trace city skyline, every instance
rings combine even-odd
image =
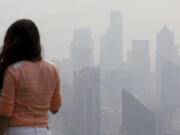
[[[179,45],[180,43],[179,39],[180,35],[179,20],[178,16],[180,3],[178,0],[170,1],[172,0],[161,1],[163,0],[138,0],[134,1],[128,0],[105,0],[107,1],[99,0],[98,1],[92,0],[67,0],[69,1],[61,0],[60,1],[56,0],[52,1],[46,0],[42,2],[42,0],[22,1],[24,0],[14,1],[7,0],[0,2],[0,10],[2,14],[5,10],[6,11],[5,7],[9,7],[8,12],[2,15],[0,23],[0,39],[2,39],[7,28],[12,22],[19,18],[29,18],[34,20],[37,24],[40,29],[41,34],[42,38],[42,42],[45,47],[46,53],[48,59],[61,59],[66,58],[70,55],[69,51],[70,43],[73,38],[73,29],[84,28],[89,28],[92,32],[92,36],[95,46],[94,48],[95,64],[98,64],[99,58],[99,50],[100,38],[105,32],[109,25],[108,16],[111,11],[115,10],[119,10],[123,13],[124,19],[124,38],[123,40],[124,44],[124,48],[123,53],[125,57],[127,51],[131,48],[131,40],[150,40],[150,56],[154,56],[154,52],[156,43],[155,34],[166,24],[176,35],[176,44]]]
[[[62,91],[65,98],[65,103],[60,113],[62,115],[57,116],[60,120],[54,120],[55,129],[52,131],[64,131],[69,134],[86,135],[92,134],[111,135],[122,135],[145,134],[147,131],[147,134],[159,135],[163,134],[167,135],[170,131],[174,135],[178,135],[180,131],[174,123],[178,123],[179,119],[175,120],[176,116],[178,119],[177,111],[179,111],[179,103],[178,99],[180,98],[179,84],[180,76],[180,56],[178,53],[178,48],[175,44],[175,33],[165,25],[156,33],[156,37],[157,47],[155,51],[155,68],[154,72],[151,72],[150,68],[152,64],[150,57],[150,46],[151,44],[149,40],[140,40],[136,39],[131,41],[132,49],[128,51],[126,62],[122,60],[122,48],[125,46],[122,44],[123,30],[123,19],[121,11],[112,11],[109,15],[109,20],[110,24],[104,35],[102,35],[101,40],[100,57],[101,61],[98,66],[93,64],[93,57],[92,57],[94,45],[92,38],[92,30],[83,28],[75,29],[73,34],[73,38],[70,51],[71,57],[67,58],[62,61],[58,60],[53,62],[58,64],[62,78]],[[93,125],[101,126],[101,128],[97,128]],[[126,93],[123,89],[127,89]]]
[[[59,69],[61,83],[62,99],[62,106],[58,113],[54,116],[50,114],[50,129],[53,135],[58,135],[62,133],[62,135],[145,135],[180,135],[180,117],[179,113],[180,107],[180,55],[179,51],[180,39],[180,28],[178,14],[180,11],[180,2],[176,0],[137,0],[135,1],[129,0],[55,0],[50,2],[50,0],[36,0],[28,1],[20,0],[16,2],[8,0],[5,2],[0,1],[0,13],[6,10],[7,6],[11,9],[2,15],[0,22],[0,38],[3,42],[3,36],[7,27],[15,20],[21,18],[31,18],[37,25],[40,31],[43,57],[53,62]]]
[[[155,36],[157,36],[153,39],[156,40],[155,46],[153,52],[152,49],[152,44],[151,40],[145,39],[138,39],[130,40],[130,42],[129,49],[125,50],[128,51],[125,53],[124,51],[127,46],[125,45],[123,41],[124,39],[124,27],[123,29],[124,23],[124,16],[121,10],[113,10],[109,12],[109,25],[104,33],[105,34],[100,36],[102,37],[99,37],[99,43],[100,47],[99,48],[98,57],[99,61],[97,62],[94,61],[96,60],[93,60],[97,58],[97,56],[95,56],[94,52],[98,51],[94,49],[96,49],[96,44],[93,42],[95,42],[93,39],[93,32],[90,28],[86,27],[74,28],[73,31],[73,37],[74,37],[78,31],[88,31],[91,39],[90,40],[92,41],[90,41],[92,45],[91,56],[91,60],[90,65],[92,65],[96,66],[101,65],[101,55],[102,51],[101,50],[101,45],[102,47],[104,43],[103,39],[107,38],[107,36],[111,36],[108,34],[111,34],[112,37],[115,37],[115,35],[113,36],[111,31],[113,24],[111,23],[113,23],[111,19],[113,19],[112,15],[118,13],[116,14],[120,14],[121,18],[120,20],[119,18],[119,22],[120,28],[118,29],[123,31],[120,31],[120,35],[116,37],[119,37],[120,45],[119,51],[121,56],[119,56],[119,63],[122,62],[128,61],[128,53],[132,51],[133,49],[133,42],[136,41],[147,41],[148,43],[149,62],[151,72],[155,72],[156,68],[156,58],[155,60],[156,55],[156,51],[158,48],[158,37],[159,31],[171,32],[171,33],[173,37],[173,47],[174,47],[177,55],[179,55],[179,48],[176,43],[176,33],[175,33],[165,24],[160,28],[157,31],[154,35]],[[70,46],[68,52],[71,54],[67,57],[64,58],[73,58],[72,56],[73,38],[72,39],[70,43],[69,42]],[[118,66],[117,64],[116,66],[112,64],[111,67],[117,68]],[[111,45],[111,43],[107,43],[109,44],[110,47]],[[119,50],[117,49],[116,49],[117,51]],[[62,61],[64,59],[63,57]],[[112,48],[113,50],[113,45]],[[107,42],[106,40],[105,42]]]

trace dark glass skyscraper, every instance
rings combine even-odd
[[[150,110],[144,105],[140,102],[128,92],[125,90],[123,90],[122,93],[122,129],[125,134],[130,135],[156,135],[156,124],[154,115],[152,111]]]

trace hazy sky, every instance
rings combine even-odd
[[[120,10],[123,14],[124,19],[123,21],[124,25],[123,29],[124,33],[124,54],[126,54],[127,49],[129,49],[131,45],[131,40],[140,39],[145,39],[150,40],[151,56],[153,53],[155,48],[156,38],[156,33],[162,28],[164,24],[167,24],[170,29],[175,32],[176,36],[176,44],[180,44],[180,0],[0,0],[0,31],[1,43],[5,32],[8,26],[15,20],[21,18],[29,18],[34,20],[37,24],[40,30],[42,38],[42,42],[45,47],[46,54],[47,58],[52,59],[61,59],[69,56],[69,45],[72,40],[73,32],[73,28],[90,28],[92,31],[92,36],[94,40],[95,56],[95,62],[98,63],[99,49],[99,40],[109,26],[109,14],[111,10]]]

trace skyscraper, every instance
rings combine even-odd
[[[180,83],[179,85],[180,77],[180,67],[178,65],[171,62],[166,62],[168,63],[164,63],[163,66],[162,71],[162,75],[161,90],[163,103],[167,106],[175,106],[179,104],[180,94]]]
[[[112,11],[110,15],[110,28],[106,31],[105,35],[101,37],[100,46],[100,65],[102,69],[107,70],[117,70],[119,67],[122,60],[122,56],[123,36],[123,22],[122,13],[119,11]]]
[[[157,36],[157,40],[156,57],[156,76],[157,74],[156,81],[156,86],[158,98],[160,99],[160,104],[162,101],[161,81],[162,82],[161,78],[162,74],[161,74],[163,66],[164,63],[171,62],[175,63],[177,59],[179,59],[178,53],[178,49],[174,42],[174,34],[173,32],[169,30],[169,29],[166,25],[158,32]]]
[[[99,68],[92,68],[88,67],[90,68],[85,68],[80,71],[75,72],[74,77],[74,122],[75,132],[73,132],[77,135],[100,135],[101,133],[101,91],[100,82],[101,84],[100,77],[100,72]]]
[[[158,32],[157,36],[157,40],[156,57],[156,72],[159,73],[161,72],[162,68],[164,62],[173,62],[177,59],[178,53],[176,45],[175,47],[174,38],[174,34],[173,32],[169,30],[169,29],[166,25]]]
[[[138,74],[146,74],[150,72],[150,62],[149,45],[149,41],[147,40],[133,40],[132,43],[132,49],[129,53],[128,51],[128,57],[129,67],[130,67],[132,71],[136,72]]]
[[[122,101],[123,105],[122,110],[122,131],[127,135],[156,135],[157,131],[156,130],[156,122],[155,117],[152,111],[150,110],[144,105],[140,102],[138,100],[125,90],[123,90],[122,95]]]
[[[128,68],[133,72],[134,76],[133,80],[134,82],[133,89],[137,96],[138,95],[143,101],[149,99],[147,98],[151,96],[149,94],[150,76],[150,63],[149,46],[149,41],[147,40],[133,40],[132,43],[132,49],[129,53],[128,51]]]
[[[75,29],[74,32],[74,38],[71,44],[70,55],[71,55],[73,70],[80,70],[87,67],[92,66],[93,66],[93,41],[91,35],[91,31],[88,29]]]

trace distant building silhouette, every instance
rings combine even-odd
[[[91,31],[88,29],[75,29],[74,32],[74,38],[71,44],[70,49],[71,47],[70,52],[70,54],[72,61],[73,70],[80,70],[87,67],[93,66],[93,41],[91,35]]]
[[[180,67],[178,65],[171,62],[166,62],[168,63],[164,63],[162,71],[162,75],[161,90],[163,102],[164,104],[170,106],[174,106],[178,105],[180,98]]]
[[[163,110],[162,108],[161,121],[161,130],[162,134],[166,134],[170,133],[176,135],[177,135],[180,133],[179,126],[180,119],[179,118],[179,109],[180,89],[180,67],[179,65],[174,63],[175,62],[164,62],[163,65],[161,73],[161,83],[160,81],[161,90],[162,104]]]
[[[119,11],[112,11],[110,15],[110,28],[106,31],[105,35],[101,37],[100,46],[100,65],[102,69],[107,70],[117,70],[119,67],[122,60],[122,55],[123,49],[122,51],[123,43],[123,22],[122,13]]]
[[[150,82],[150,66],[149,41],[147,40],[133,40],[132,43],[132,50],[128,52],[128,56],[127,59],[128,63],[128,67],[127,68],[132,71],[134,75],[134,78],[133,83],[134,81],[133,90],[135,91],[136,95],[138,95],[143,101],[149,99],[147,98],[151,96],[149,94],[150,88],[149,90]]]
[[[73,132],[77,135],[100,135],[101,133],[101,90],[100,83],[101,83],[100,76],[100,72],[99,68],[94,68],[88,67],[90,68],[85,68],[79,71],[76,71],[74,74],[74,124],[75,132]]]
[[[156,72],[160,72],[162,68],[164,62],[173,62],[176,58],[178,55],[177,47],[175,45],[174,41],[175,41],[174,37],[174,33],[173,32],[169,30],[169,28],[165,25],[160,31],[159,33],[158,31],[157,37],[157,41],[156,58]]]
[[[161,85],[160,85],[162,81],[161,78],[161,74],[163,66],[164,63],[169,62],[173,62],[175,63],[177,59],[179,59],[178,53],[178,49],[174,42],[175,41],[174,37],[174,33],[173,32],[169,30],[169,29],[166,25],[158,32],[157,36],[157,40],[156,55],[156,65],[157,85],[157,93],[158,97],[160,100],[160,102],[162,102],[161,91]]]
[[[125,90],[123,90],[122,93],[122,130],[126,135],[156,135],[156,123],[155,118],[153,112],[150,110],[144,105],[135,98],[128,92]],[[121,133],[119,134],[121,135]]]
[[[149,41],[147,40],[133,40],[132,43],[132,49],[129,53],[128,51],[128,58],[129,66],[131,69],[132,70],[138,74],[144,74],[144,73],[146,74],[150,72],[150,58]]]

